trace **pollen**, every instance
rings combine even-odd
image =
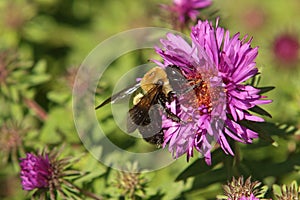
[[[196,77],[189,77],[187,78],[189,81],[191,87],[193,87],[193,89],[190,98],[189,97],[188,104],[189,104],[193,107],[197,108],[197,111],[198,109],[200,115],[206,113],[210,113],[212,109],[211,93],[210,88],[208,83],[202,79],[201,75],[197,75]]]
[[[212,108],[211,97],[209,87],[208,85],[205,81],[201,80],[200,79],[198,85],[197,83],[195,84],[199,86],[196,86],[194,90],[197,98],[197,103],[199,108],[201,108],[200,113],[200,114],[207,113],[211,112]]]

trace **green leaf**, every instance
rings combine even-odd
[[[258,133],[259,133],[260,138],[261,138],[268,142],[272,143],[275,141],[270,137],[274,135],[285,136],[291,135],[296,133],[297,129],[296,127],[286,124],[276,124],[269,122],[255,122],[243,120],[243,121],[238,122],[242,125],[245,126],[250,129]]]
[[[260,90],[259,94],[263,94],[272,90],[276,88],[273,86],[268,86],[266,87],[257,87],[259,88],[256,88]]]
[[[56,103],[61,104],[67,101],[67,99],[71,98],[70,97],[70,94],[66,92],[51,91],[47,93],[47,98],[52,101]]]
[[[197,190],[205,188],[215,183],[222,183],[226,182],[228,178],[227,170],[224,166],[223,168],[211,170],[203,174],[202,174],[195,176],[195,179],[191,188],[188,192],[193,191],[197,191]]]
[[[0,90],[1,88],[1,94],[2,94],[7,97],[10,97],[10,92],[9,88],[6,84],[2,84]]]
[[[31,86],[40,84],[45,82],[51,79],[49,78],[52,77],[48,74],[36,74],[38,75],[27,76],[27,80],[30,85]]]
[[[21,105],[16,103],[11,103],[11,110],[12,118],[16,120],[17,121],[21,122],[24,116],[23,111],[23,109]]]
[[[41,74],[45,72],[46,72],[47,66],[46,60],[39,60],[35,65],[33,68],[33,72],[37,74]]]
[[[11,86],[10,88],[10,92],[12,100],[15,102],[19,102],[20,98],[19,100],[19,94],[18,90],[14,87],[16,86]]]
[[[253,112],[254,112],[263,116],[266,116],[272,118],[271,114],[270,114],[265,110],[258,106],[253,106],[255,107],[248,109]]]
[[[280,177],[290,173],[294,172],[295,167],[296,165],[300,165],[300,154],[294,154],[296,155],[291,155],[288,160],[288,162],[286,161],[281,162],[277,163],[268,162],[264,160],[256,160],[254,163],[253,161],[246,158],[241,162],[239,166],[241,171],[245,171],[245,169],[252,174],[255,174],[256,179],[262,180],[270,176],[273,177]]]
[[[73,123],[72,112],[71,108],[67,107],[56,107],[51,109],[51,111],[48,115],[46,122],[43,127],[41,133],[41,140],[48,143],[54,143],[62,141],[67,142],[78,142],[79,139]]]
[[[206,173],[210,171],[217,165],[225,159],[233,159],[228,156],[228,158],[225,158],[226,155],[225,154],[222,150],[218,149],[213,152],[212,153],[211,158],[212,156],[212,164],[211,166],[207,165],[203,157],[197,160],[193,163],[188,166],[184,171],[179,174],[175,180],[175,181],[186,180],[187,178],[195,176]]]
[[[275,184],[274,183],[272,187],[273,191],[273,194],[276,195],[281,195],[281,187],[279,185]]]

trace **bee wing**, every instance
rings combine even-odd
[[[127,128],[129,133],[133,132],[139,126],[145,126],[150,124],[151,123],[151,119],[149,113],[151,106],[158,103],[158,97],[161,92],[162,92],[162,87],[164,86],[157,84],[155,84],[140,100],[134,107],[129,110],[129,116],[127,122]],[[158,115],[154,111],[153,112],[152,110],[154,116]]]
[[[126,88],[115,94],[104,101],[94,109],[98,109],[103,106],[109,103],[113,103],[111,104],[118,102],[118,101],[123,99],[127,96],[132,94],[133,93],[138,89],[140,88],[140,83],[139,83],[135,84],[135,85],[128,88]]]
[[[190,87],[189,82],[182,73],[180,69],[176,66],[175,65],[171,65],[166,67],[166,71],[170,84],[172,87],[173,91],[177,94],[181,94],[186,93],[189,89],[190,91],[191,85]]]

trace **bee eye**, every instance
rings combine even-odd
[[[164,81],[161,79],[160,78],[157,82],[157,84],[162,85],[164,84]]]

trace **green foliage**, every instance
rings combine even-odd
[[[19,175],[19,158],[30,152],[36,152],[47,146],[51,149],[65,144],[65,156],[77,157],[82,155],[77,163],[72,166],[79,170],[87,173],[83,176],[71,181],[77,186],[104,199],[206,199],[211,200],[223,194],[222,186],[234,177],[245,176],[262,182],[266,191],[265,198],[280,199],[280,195],[286,194],[287,187],[282,185],[292,185],[291,193],[297,193],[300,179],[300,142],[299,138],[300,116],[300,67],[298,63],[291,66],[278,62],[272,51],[272,43],[276,35],[286,31],[295,32],[299,39],[300,27],[299,0],[255,1],[214,1],[211,11],[218,10],[217,15],[222,17],[220,23],[232,31],[254,36],[254,46],[259,45],[258,67],[262,75],[260,80],[253,80],[252,85],[258,83],[257,87],[274,102],[269,105],[251,108],[251,112],[258,113],[268,120],[262,123],[240,122],[247,127],[258,132],[260,137],[251,144],[242,144],[231,141],[235,156],[226,155],[217,145],[212,153],[212,165],[208,167],[203,158],[194,157],[188,163],[184,158],[180,158],[171,165],[154,172],[122,173],[102,164],[85,149],[75,127],[72,106],[72,90],[77,71],[86,56],[96,45],[114,34],[133,28],[152,26],[171,27],[160,13],[159,4],[172,1],[137,1],[127,0],[119,1],[67,0],[63,1],[57,0],[2,0],[0,4],[0,98],[0,199],[10,200],[19,199],[30,199],[30,194],[22,190]],[[155,57],[153,49],[142,52],[135,52],[124,55],[112,63],[110,68],[104,73],[103,80],[97,87],[95,103],[100,102],[108,97],[119,79],[134,66],[146,63],[149,58]],[[96,113],[99,122],[111,140],[121,148],[135,152],[151,151],[156,148],[141,141],[137,141],[122,132],[113,121],[109,106]],[[94,146],[100,156],[105,150],[100,146]],[[97,134],[92,140],[101,142],[103,138]],[[116,156],[112,153],[108,159],[112,159]],[[136,181],[135,186],[130,180]],[[261,84],[268,86],[260,88]],[[88,119],[85,126],[89,126]],[[94,127],[89,128],[94,131]]]

